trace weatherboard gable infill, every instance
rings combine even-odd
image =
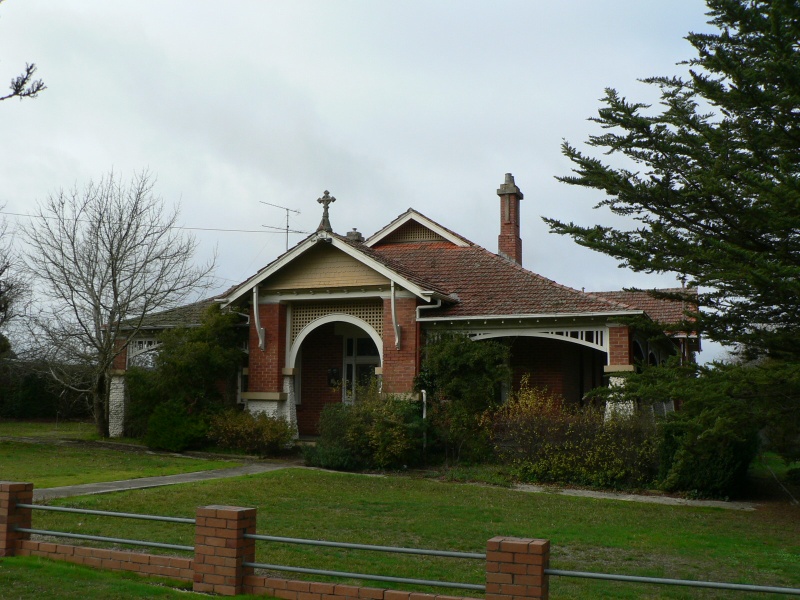
[[[234,289],[227,295],[218,299],[225,307],[251,292],[254,287],[263,285],[265,289],[277,289],[283,285],[308,289],[314,287],[346,287],[350,285],[389,285],[393,282],[418,297],[427,301],[435,292],[424,288],[338,237],[322,231],[315,233]],[[340,265],[340,269],[338,283],[326,276],[327,280],[314,283],[301,273],[304,260],[308,260],[309,264],[313,264],[314,254],[318,253],[325,263]],[[357,277],[366,277],[370,282],[353,283]],[[335,249],[344,254],[347,258],[331,253]],[[320,269],[316,269],[315,275],[321,275]],[[325,248],[317,249],[323,244]]]

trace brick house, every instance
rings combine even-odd
[[[248,367],[243,370],[242,402],[252,411],[268,411],[297,423],[299,435],[315,435],[321,410],[327,403],[351,400],[356,392],[354,382],[377,375],[385,393],[412,394],[425,340],[440,332],[460,332],[476,340],[497,339],[509,344],[515,383],[527,372],[533,385],[544,385],[571,401],[579,401],[588,390],[603,385],[620,372],[633,370],[638,361],[659,363],[677,352],[689,360],[699,348],[699,338],[691,333],[671,333],[668,342],[654,343],[619,321],[632,317],[642,317],[664,325],[681,321],[685,307],[679,302],[655,299],[645,292],[613,292],[585,293],[559,284],[523,268],[519,210],[523,195],[509,173],[499,189],[499,252],[490,252],[411,208],[367,239],[355,230],[341,236],[332,231],[327,208],[335,199],[326,194],[318,200],[325,207],[318,230],[245,281],[215,299],[224,306],[249,315]]]

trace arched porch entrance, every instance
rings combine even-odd
[[[358,393],[358,386],[368,382],[373,378],[381,375],[382,355],[382,342],[380,336],[368,323],[351,315],[331,314],[309,323],[295,339],[287,361],[294,373],[294,398],[299,435],[318,435],[319,418],[325,406],[332,403],[353,401]]]

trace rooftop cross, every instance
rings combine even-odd
[[[328,208],[330,204],[336,201],[336,197],[330,196],[329,190],[325,190],[323,196],[317,199],[317,202],[323,205],[323,214],[322,219],[317,229],[319,231],[332,232],[332,228],[329,219],[329,213]]]

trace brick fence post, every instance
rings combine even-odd
[[[31,509],[16,508],[18,503],[31,504],[33,500],[33,483],[20,483],[0,481],[0,557],[15,555],[17,540],[29,539],[29,534],[14,531],[15,527],[31,528]]]
[[[549,567],[549,558],[550,544],[549,540],[517,538],[497,536],[487,541],[486,578],[486,600],[547,600],[549,596],[549,580],[544,571]]]
[[[255,540],[244,538],[244,534],[255,534],[257,509],[215,505],[197,508],[196,514],[194,572],[193,591],[223,595],[234,595],[243,593],[243,583],[244,577],[253,573],[253,568],[243,566],[243,562],[253,562],[255,558]]]

